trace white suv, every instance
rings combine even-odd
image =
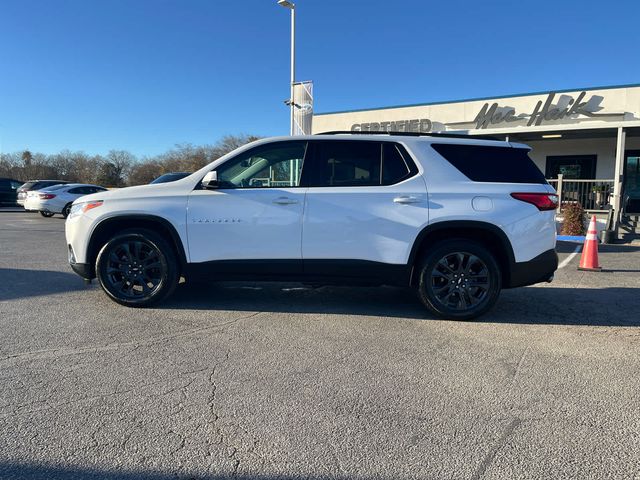
[[[85,279],[97,278],[104,291],[116,302],[129,306],[148,306],[169,296],[183,275],[184,279],[298,281],[314,284],[402,285],[415,287],[423,304],[438,315],[453,319],[469,319],[485,313],[496,301],[501,289],[551,280],[557,267],[554,218],[558,197],[529,157],[526,145],[454,135],[355,135],[338,133],[321,135],[263,139],[237,149],[183,179],[170,183],[140,186],[89,195],[74,203],[65,225],[70,267]]]

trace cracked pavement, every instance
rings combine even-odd
[[[503,292],[495,309],[477,322],[451,322],[430,318],[410,291],[394,288],[300,288],[294,284],[225,283],[201,286],[183,284],[168,302],[154,309],[128,309],[109,301],[95,284],[87,286],[67,267],[62,220],[33,214],[0,213],[0,479],[37,478],[252,478],[394,478],[508,479],[515,478],[632,478],[640,476],[640,356],[640,248],[607,245],[600,250],[604,273],[576,272],[579,256],[557,274],[554,283]],[[573,250],[573,245],[559,245],[562,259]]]

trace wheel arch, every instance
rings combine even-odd
[[[455,238],[466,239],[478,242],[490,251],[495,257],[502,274],[502,287],[510,286],[512,265],[516,262],[512,246],[506,234],[500,227],[487,222],[468,220],[456,220],[439,222],[426,226],[418,235],[410,252],[408,264],[411,268],[410,285],[417,285],[417,275],[414,266],[422,257],[429,247],[443,240]]]
[[[187,261],[184,246],[180,237],[174,225],[165,218],[153,215],[139,214],[133,214],[131,215],[120,215],[106,218],[98,223],[94,228],[91,234],[87,249],[87,263],[90,265],[92,278],[95,278],[95,265],[98,253],[101,248],[116,232],[131,228],[151,230],[161,235],[168,240],[169,245],[173,248],[176,255],[181,272],[184,271]]]

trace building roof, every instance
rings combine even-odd
[[[581,91],[617,89],[625,88],[640,87],[640,83],[634,84],[627,84],[604,86],[587,87],[558,90],[551,90],[496,96],[492,96],[471,98],[437,101],[433,102],[409,104],[380,107],[354,109],[319,113],[314,112],[314,116],[371,111],[376,110],[382,110],[423,106],[439,105],[496,99],[500,99],[541,95],[552,93],[561,93]]]

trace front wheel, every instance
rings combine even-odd
[[[54,214],[53,212],[43,211],[38,212],[43,216],[43,217],[48,218],[52,217]]]
[[[451,240],[446,242],[439,243],[430,249],[419,264],[419,275],[418,294],[425,306],[440,317],[457,320],[470,320],[487,312],[496,303],[501,287],[501,273],[493,254],[480,244],[465,240]]]
[[[169,244],[161,237],[153,231],[140,229],[141,230],[126,230],[114,237],[102,247],[98,255],[96,266],[96,275],[101,286],[110,298],[123,305],[133,307],[146,307],[163,300],[173,292],[179,280],[179,273],[175,253]]]

